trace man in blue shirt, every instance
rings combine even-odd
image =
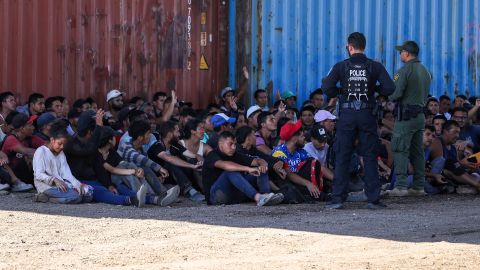
[[[455,120],[459,125],[461,129],[459,136],[459,140],[464,141],[471,142],[473,145],[473,150],[476,152],[480,150],[480,126],[472,124],[468,121],[468,111],[464,108],[459,108],[454,109],[452,113],[452,120]]]

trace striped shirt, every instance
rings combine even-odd
[[[129,162],[133,163],[139,167],[146,167],[151,168],[154,172],[159,172],[162,167],[161,166],[150,159],[143,153],[143,150],[139,151],[134,149],[132,144],[131,141],[119,145],[117,152],[120,155],[123,160]]]

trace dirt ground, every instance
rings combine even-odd
[[[388,209],[377,211],[364,210],[364,203],[349,204],[345,210],[324,210],[323,204],[309,205],[285,205],[261,208],[250,204],[227,206],[208,206],[182,202],[167,208],[151,206],[142,209],[101,204],[73,205],[63,205],[32,203],[33,194],[17,194],[0,196],[0,269],[213,269],[480,269],[480,196],[446,195],[416,199],[386,199]]]

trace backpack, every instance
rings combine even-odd
[[[372,61],[368,60],[364,63],[353,63],[349,60],[346,60],[345,69],[345,81],[344,92],[343,94],[348,102],[353,101],[357,101],[368,102],[368,97],[372,94],[369,90],[368,86],[370,82],[372,67]]]

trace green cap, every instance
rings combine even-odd
[[[403,51],[404,50],[410,53],[417,55],[419,54],[419,48],[416,42],[412,41],[407,41],[401,45],[395,46],[395,49],[399,51]]]

